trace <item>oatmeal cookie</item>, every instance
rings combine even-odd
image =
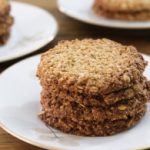
[[[124,88],[131,87],[135,81],[141,79],[141,75],[146,67],[147,63],[143,58],[143,56],[137,51],[135,47],[131,46],[125,46],[116,42],[106,39],[100,39],[96,40],[90,39],[83,40],[77,40],[60,42],[59,44],[52,49],[42,55],[40,64],[38,68],[37,75],[39,77],[42,86],[49,86],[55,84],[65,90],[69,90],[70,92],[87,93],[85,94],[97,95],[99,92],[102,95],[110,93]]]

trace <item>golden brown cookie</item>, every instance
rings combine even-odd
[[[38,68],[37,75],[39,77],[42,86],[48,86],[52,85],[57,84],[57,86],[65,90],[69,90],[71,92],[85,93],[90,95],[96,95],[100,93],[102,95],[110,93],[125,88],[132,86],[136,80],[141,80],[141,76],[147,63],[144,60],[141,54],[137,51],[135,47],[131,46],[125,46],[113,41],[106,39],[92,40],[94,39],[87,39],[83,40],[77,40],[60,42],[59,44],[52,49],[42,55],[40,64]]]

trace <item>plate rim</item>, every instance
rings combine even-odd
[[[46,146],[43,144],[30,140],[15,133],[9,129],[1,122],[0,123],[0,128],[2,128],[5,132],[18,139],[19,140],[23,141],[24,142],[33,146],[35,146],[41,148],[55,150],[60,150],[60,148],[49,146],[51,147],[47,146]]]
[[[30,49],[31,50],[23,53],[17,53],[12,56],[5,56],[0,59],[0,63],[1,63],[12,60],[22,57],[37,51],[41,49],[41,48],[45,46],[49,43],[53,41],[56,36],[57,36],[59,29],[58,23],[55,17],[50,12],[43,8],[36,5],[30,4],[29,3],[14,1],[9,2],[14,5],[16,4],[23,5],[29,7],[27,6],[33,7],[40,10],[41,11],[45,13],[50,16],[53,20],[55,24],[56,29],[55,30],[53,34],[53,35],[50,36],[43,41],[40,45],[36,46],[35,47]]]
[[[0,128],[2,128],[5,132],[18,139],[19,140],[20,140],[31,145],[41,148],[55,150],[61,150],[61,148],[59,147],[45,145],[38,142],[37,142],[30,140],[27,138],[16,133],[10,129],[3,123],[2,122],[1,120],[0,123]],[[19,61],[15,63],[6,69],[1,73],[0,74],[0,78],[4,73],[5,75],[5,71],[7,74],[7,71],[15,66],[21,64],[19,63],[23,63],[31,59],[37,58],[39,57],[40,59],[41,54],[36,54],[38,55],[31,56],[22,60]],[[150,147],[150,146],[146,146],[139,148],[135,148],[135,150],[140,150],[149,149]],[[149,57],[150,60],[150,55],[144,54],[142,53],[143,56],[148,57]]]
[[[104,27],[118,29],[123,29],[134,30],[132,29],[139,30],[145,30],[150,29],[150,25],[148,26],[143,26],[145,27],[139,26],[124,26],[114,25],[106,24],[102,24],[87,20],[85,20],[79,17],[76,17],[76,15],[72,15],[74,14],[70,13],[70,10],[66,10],[61,4],[60,6],[61,0],[57,0],[57,2],[58,10],[62,13],[69,17],[84,23],[97,26],[100,27]]]

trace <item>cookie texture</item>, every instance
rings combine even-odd
[[[106,95],[101,96],[101,94],[95,96],[95,95],[79,94],[81,93],[70,92],[66,90],[63,90],[55,84],[47,87],[44,86],[42,91],[41,96],[46,97],[52,97],[51,101],[51,104],[53,104],[57,103],[56,98],[59,97],[60,99],[64,99],[66,101],[75,101],[81,105],[85,106],[89,106],[100,107],[98,106],[106,107],[110,105],[112,105],[120,101],[125,100],[131,99],[137,96],[140,96],[144,98],[144,99],[148,99],[149,95],[149,89],[150,91],[149,84],[149,83],[145,78],[143,82],[142,80],[142,83],[137,83],[131,87],[129,88],[120,90]]]
[[[123,118],[122,120],[110,121],[109,120],[102,123],[101,122],[93,121],[84,121],[86,120],[80,121],[75,121],[71,119],[73,118],[62,118],[64,119],[49,116],[49,114],[43,113],[42,113],[39,115],[42,120],[46,123],[53,127],[58,129],[66,133],[67,133],[84,136],[108,136],[113,135],[117,133],[119,133],[128,129],[135,126],[142,118],[144,115],[146,111],[146,108],[143,108],[140,113],[134,114],[136,115],[125,120]]]
[[[97,121],[101,122],[109,120],[112,121],[122,119],[126,119],[135,115],[135,113],[139,112],[147,102],[143,97],[134,97],[134,98],[127,101],[122,101],[116,104],[109,107],[86,107],[74,101],[70,102],[67,102],[63,100],[65,99],[55,100],[58,102],[54,104],[51,104],[52,97],[48,97],[46,98],[42,98],[42,101],[41,101],[43,108],[43,112],[44,112],[50,116],[55,117],[63,118],[67,118],[68,116],[72,118],[72,120],[77,120],[75,121],[82,120],[93,121]]]
[[[150,100],[150,82],[143,74],[144,71],[147,64],[142,55],[132,46],[126,46],[108,39],[98,39],[96,40],[92,39],[76,40],[69,41],[63,41],[42,55],[37,71],[37,76],[39,79],[42,87],[41,98],[42,111],[38,114],[42,121],[51,126],[67,133],[85,136],[104,136],[113,135],[128,129],[136,125],[142,118],[146,112],[147,104]]]
[[[135,47],[131,46],[125,46],[113,41],[106,39],[102,39],[94,40],[90,39],[86,39],[82,40],[65,41],[60,43],[55,47],[44,54],[42,56],[37,75],[40,79],[42,85],[50,86],[48,85],[56,84],[63,89],[67,89],[70,91],[75,91],[79,93],[85,93],[93,95],[97,95],[98,93],[105,94],[111,93],[111,92],[119,90],[123,88],[131,87],[135,81],[141,79],[141,72],[142,74],[147,63],[144,60],[142,56],[137,51]]]

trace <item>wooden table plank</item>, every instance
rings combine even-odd
[[[80,38],[78,39],[87,38],[95,38],[93,39],[105,37],[106,38],[110,38],[117,41],[121,42],[125,44],[132,44],[136,46],[140,52],[150,55],[150,30],[120,30],[108,28],[94,26],[83,23],[70,18],[64,15],[59,12],[56,6],[56,1],[54,0],[17,0],[20,1],[30,3],[41,7],[52,13],[56,18],[59,24],[59,32],[55,40],[37,52],[21,58],[15,60],[0,64],[0,72],[1,72],[11,65],[23,59],[33,55],[38,54],[47,50],[55,45],[59,40],[71,39]],[[11,150],[40,150],[40,148],[35,147],[25,143],[15,138],[4,131],[4,130],[0,129],[0,150],[6,150],[4,149]]]

